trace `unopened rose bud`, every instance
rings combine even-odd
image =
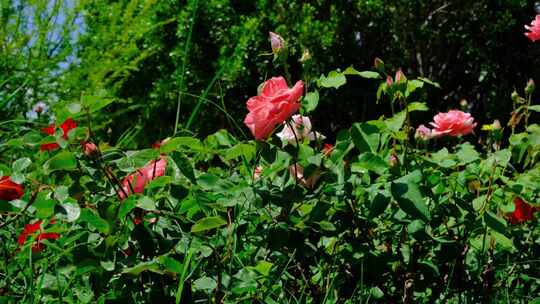
[[[386,83],[387,87],[391,87],[393,85],[393,81],[392,77],[388,75],[386,81]]]
[[[404,74],[401,69],[398,69],[396,72],[395,79],[395,83],[399,83],[407,81],[407,79],[405,75]]]
[[[374,60],[374,66],[377,70],[381,70],[384,69],[384,63],[380,58],[376,57]]]
[[[494,120],[494,121],[492,125],[492,130],[499,130],[501,129],[501,125],[499,120],[498,119]]]
[[[461,101],[460,99],[460,105],[462,109],[466,109],[468,105],[468,103],[466,99],[462,99]]]
[[[280,52],[285,46],[285,42],[283,38],[279,35],[273,32],[269,32],[269,35],[271,44],[272,52],[276,54]]]
[[[511,95],[511,97],[512,101],[517,102],[518,102],[519,98],[520,97],[518,93],[514,90]]]
[[[86,156],[91,157],[97,154],[98,152],[98,148],[94,143],[90,142],[82,142],[83,147],[83,151]]]
[[[532,94],[534,92],[535,88],[535,83],[533,79],[529,79],[525,88],[525,93],[528,94]]]

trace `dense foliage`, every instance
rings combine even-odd
[[[531,21],[524,1],[271,1],[142,1],[0,1],[2,14],[0,106],[0,303],[477,303],[481,302],[540,303],[540,231],[536,212],[540,210],[540,130],[534,80],[525,81],[533,73],[540,34],[540,18],[525,38],[522,25]]]

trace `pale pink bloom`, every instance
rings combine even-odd
[[[261,176],[263,170],[262,166],[258,166],[254,169],[253,176],[254,180],[259,180]]]
[[[292,121],[290,124],[285,122],[283,130],[279,133],[275,134],[282,140],[287,141],[292,144],[295,144],[297,139],[300,142],[307,138],[309,141],[316,140],[322,140],[326,138],[326,137],[318,132],[312,131],[312,126],[309,117],[302,116],[297,114],[292,116]]]
[[[156,178],[164,175],[166,168],[167,164],[167,160],[163,157],[158,160],[151,161],[142,168],[131,174],[122,180],[122,190],[117,191],[118,196],[122,200],[128,196],[133,193],[144,193],[144,187],[151,181]]]
[[[279,52],[284,48],[285,44],[284,39],[279,35],[273,32],[269,32],[269,34],[271,45],[272,50],[274,53],[278,53]]]
[[[528,32],[524,32],[525,36],[529,38],[530,40],[534,42],[535,41],[540,40],[540,15],[539,13],[531,23],[530,26],[526,25],[524,26],[526,30],[530,31]]]
[[[296,164],[290,166],[289,169],[290,174],[294,176],[296,173],[296,178],[299,183],[304,186],[308,188],[313,188],[320,177],[320,173],[316,172],[307,178],[304,175],[304,168],[300,165]]]
[[[446,135],[453,136],[459,136],[466,135],[472,133],[474,128],[478,124],[474,123],[474,118],[468,113],[463,112],[458,110],[451,110],[446,113],[441,113],[437,114],[434,118],[434,122],[429,123],[435,128],[432,130],[432,134],[434,137],[438,137]]]
[[[416,130],[415,134],[415,138],[419,138],[425,141],[426,141],[432,138],[433,137],[432,130],[422,124]]]
[[[86,156],[92,156],[96,153],[98,153],[98,148],[94,143],[90,142],[82,142],[83,147],[83,151]]]
[[[285,79],[281,77],[273,77],[264,83],[261,93],[257,96],[251,97],[246,104],[249,112],[244,119],[244,124],[250,129],[256,140],[265,140],[279,123],[280,124],[289,118],[299,109],[301,105],[299,101],[303,94],[304,88],[304,82],[298,81],[293,88],[289,88]]]

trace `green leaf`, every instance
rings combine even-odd
[[[484,215],[484,220],[487,226],[494,230],[495,231],[501,234],[505,234],[506,232],[506,222],[503,220],[499,218],[494,214],[488,211]]]
[[[364,78],[373,79],[380,79],[381,77],[379,73],[374,71],[358,71],[352,67],[348,67],[343,73],[343,74],[348,75],[356,75]]]
[[[426,205],[419,189],[417,185],[412,183],[392,183],[391,188],[392,195],[397,202],[401,209],[406,213],[416,219],[421,219],[426,222],[429,221],[430,215],[429,211]]]
[[[24,157],[26,158],[21,158],[13,162],[12,166],[13,172],[18,172],[18,173],[22,172],[31,165],[32,161],[28,158]]]
[[[406,117],[406,113],[405,111],[401,111],[390,118],[385,120],[385,123],[388,129],[395,133],[399,131],[403,125],[405,121]]]
[[[102,109],[110,104],[114,101],[114,99],[101,96],[93,96],[84,95],[81,99],[83,106],[91,113],[98,111]]]
[[[225,159],[230,160],[239,158],[240,156],[244,156],[247,162],[249,162],[254,158],[256,151],[255,146],[251,144],[244,143],[240,143],[226,150],[225,151]]]
[[[368,123],[354,123],[351,129],[351,134],[353,141],[355,145],[361,153],[367,152],[371,152],[376,153],[378,148],[380,135],[380,131],[378,127],[372,124]]]
[[[54,208],[57,202],[56,201],[49,198],[49,192],[44,191],[40,192],[39,192],[33,205],[33,206],[36,210],[36,217],[40,218],[41,219],[46,219],[54,215]]]
[[[149,211],[156,210],[156,206],[154,201],[150,198],[146,196],[142,196],[137,202],[137,204],[136,206],[144,210]]]
[[[209,230],[220,227],[227,224],[227,222],[221,218],[219,217],[207,217],[198,221],[192,226],[191,231],[192,232],[196,233],[197,232],[201,232]]]
[[[68,223],[69,222],[73,222],[77,220],[80,216],[81,212],[81,210],[79,206],[76,201],[72,202],[68,202],[61,204],[62,208],[65,210]]]
[[[315,92],[308,92],[304,97],[302,100],[302,104],[305,111],[307,113],[311,112],[317,108],[319,100],[319,94],[317,90],[313,91]]]
[[[136,209],[137,202],[137,198],[139,197],[134,196],[130,196],[121,204],[118,213],[118,218],[120,219],[124,219],[135,207]]]
[[[87,208],[85,208],[81,210],[81,214],[79,218],[79,221],[83,222],[87,222],[88,224],[96,229],[100,232],[104,234],[109,234],[110,228],[108,222],[103,219],[93,211]]]
[[[207,292],[211,292],[213,290],[217,287],[217,283],[214,279],[207,277],[201,277],[193,282],[193,289],[196,290],[202,290]]]
[[[164,271],[161,270],[159,263],[155,260],[152,261],[140,263],[132,267],[125,268],[122,272],[122,274],[125,274],[130,276],[137,277],[143,272],[145,271],[149,271],[154,272],[160,274],[164,274]]]
[[[468,142],[461,145],[459,150],[456,155],[459,161],[459,165],[461,166],[475,161],[479,159],[479,154],[470,143],[469,144]]]
[[[192,137],[175,137],[170,139],[169,139],[164,143],[160,146],[160,153],[169,153],[173,151],[182,151],[186,150],[195,151],[204,151],[205,149],[200,140],[196,138]]]
[[[266,261],[259,261],[255,267],[252,268],[257,271],[259,273],[264,276],[268,276],[270,274],[271,268],[272,268],[274,264]]]
[[[429,107],[423,102],[411,102],[407,107],[407,108],[409,112],[420,111],[428,111],[429,109]]]
[[[383,213],[386,209],[390,203],[391,200],[390,197],[382,192],[378,192],[375,196],[372,201],[370,205],[369,204],[370,217],[375,217]]]
[[[346,78],[342,73],[335,71],[331,71],[328,75],[328,76],[321,75],[318,81],[318,85],[321,87],[330,88],[332,87],[337,89],[346,83]]]
[[[530,105],[532,106],[528,106],[528,110],[538,112],[540,112],[540,105]]]
[[[360,155],[358,161],[351,165],[351,170],[354,172],[358,172],[362,171],[361,169],[372,171],[380,175],[383,175],[389,167],[387,162],[380,156],[371,152],[367,152]]]
[[[192,162],[181,152],[175,151],[170,154],[171,157],[178,167],[180,171],[187,179],[193,183],[196,183],[196,180],[194,170],[192,166]]]
[[[69,171],[77,169],[77,160],[72,152],[64,151],[59,153],[50,159],[43,165],[45,172],[50,173],[56,171],[62,170]]]

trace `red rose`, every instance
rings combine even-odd
[[[16,183],[11,180],[10,176],[2,176],[0,179],[0,200],[4,200],[9,201],[21,198],[24,194],[24,190],[22,185]]]
[[[69,118],[68,117],[59,127],[62,129],[63,133],[63,138],[67,140],[69,131],[77,127],[76,123],[73,119]],[[51,151],[59,148],[59,145],[56,143],[46,143],[48,144],[43,144],[40,146],[40,150],[43,151]],[[55,124],[52,124],[47,127],[42,129],[43,132],[48,135],[54,135],[56,129]]]
[[[32,252],[38,252],[45,248],[44,247],[40,240],[51,239],[57,239],[61,236],[57,233],[41,233],[41,225],[42,221],[38,219],[35,223],[26,225],[21,233],[18,238],[17,243],[21,246],[25,244],[27,237],[37,231],[40,231],[39,235],[37,236],[36,243],[32,245]]]
[[[247,108],[249,112],[245,118],[244,122],[252,132],[256,140],[262,140],[266,139],[276,126],[282,123],[293,115],[299,109],[301,105],[298,101],[303,96],[304,85],[302,81],[298,81],[293,88],[289,88],[284,77],[274,77],[264,83],[260,95],[252,97],[247,101]]]
[[[529,221],[534,219],[534,212],[538,211],[537,209],[526,202],[519,198],[514,199],[515,208],[514,212],[507,214],[508,222],[512,224],[519,224],[524,222]]]
[[[149,182],[157,177],[164,176],[167,164],[167,160],[162,157],[158,160],[155,160],[150,162],[142,168],[131,174],[122,180],[122,190],[119,190],[117,193],[120,199],[123,200],[132,193],[131,191],[133,188],[133,193],[144,193],[144,188]]]

